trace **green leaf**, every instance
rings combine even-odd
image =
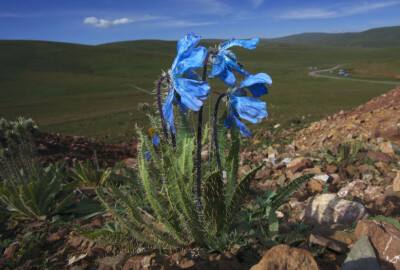
[[[237,181],[236,178],[239,166],[240,154],[240,138],[238,129],[234,126],[231,129],[231,140],[228,157],[227,157],[225,165],[227,175],[226,194],[226,200],[229,201],[233,195],[234,189],[236,185]]]
[[[203,211],[205,220],[208,226],[207,230],[213,235],[217,235],[222,228],[226,216],[225,209],[225,197],[224,186],[221,172],[217,171],[208,176],[203,186],[203,197],[204,207]]]
[[[315,174],[306,174],[294,180],[286,186],[279,189],[274,196],[267,201],[267,205],[273,209],[274,211],[289,200],[293,193],[299,189],[312,178]]]
[[[251,181],[253,180],[256,174],[265,164],[263,163],[254,168],[249,172],[247,174],[236,186],[234,190],[233,194],[230,200],[228,201],[227,206],[227,217],[225,223],[225,227],[229,226],[232,222],[235,216],[239,211],[245,199],[249,192],[250,186]]]

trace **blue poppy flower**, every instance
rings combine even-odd
[[[147,151],[146,150],[145,155],[146,160],[150,160],[151,158],[151,156],[149,152]]]
[[[160,138],[158,134],[157,135],[153,135],[153,143],[156,147],[157,146],[160,144],[159,138]]]
[[[162,109],[164,117],[170,130],[175,133],[174,125],[173,104],[176,103],[185,114],[188,108],[197,112],[203,104],[203,101],[209,96],[210,88],[207,82],[199,81],[192,78],[198,78],[195,73],[190,71],[202,67],[207,53],[206,48],[200,46],[195,48],[199,41],[200,37],[190,33],[178,42],[177,49],[178,53],[168,73],[170,84],[170,89]]]
[[[233,46],[238,46],[243,47],[249,49],[254,49],[259,41],[258,37],[250,40],[240,40],[232,39],[221,44],[218,49],[218,53],[214,57],[212,62],[213,64],[212,71],[209,77],[214,78],[212,77],[218,76],[219,79],[225,82],[229,87],[234,87],[236,79],[232,71],[237,72],[247,77],[251,74],[244,70],[243,70],[237,60],[236,56],[228,49]]]
[[[251,136],[250,130],[240,121],[239,117],[248,121],[254,124],[260,123],[262,119],[268,116],[266,108],[266,103],[255,98],[268,93],[265,83],[266,84],[272,85],[272,79],[265,73],[260,73],[256,75],[251,75],[244,80],[239,86],[239,87],[233,90],[229,96],[229,114],[224,124],[229,130],[234,124],[239,130],[244,138]],[[249,97],[248,98],[246,88],[251,92],[253,97]]]

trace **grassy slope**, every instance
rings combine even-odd
[[[154,88],[154,82],[159,76],[161,70],[167,70],[175,56],[176,42],[158,41],[146,41],[113,43],[95,46],[45,42],[13,41],[0,41],[0,114],[6,117],[13,118],[18,115],[33,116],[44,130],[58,132],[68,135],[78,135],[92,136],[109,141],[132,139],[135,124],[146,125],[148,121],[137,109],[138,102],[153,102],[152,96],[128,86],[133,85],[150,90]],[[343,109],[349,109],[391,89],[391,86],[313,78],[307,76],[309,65],[324,68],[343,63],[379,63],[381,68],[387,68],[398,73],[400,68],[390,63],[398,63],[400,56],[400,48],[379,49],[331,47],[263,42],[253,51],[237,48],[233,49],[250,73],[266,72],[272,76],[274,82],[266,98],[271,118],[262,125],[267,127],[278,122],[285,122],[310,114],[309,120],[317,119]],[[214,80],[210,83],[215,91],[222,92],[225,88],[222,83]],[[210,45],[208,40],[204,45]],[[217,95],[212,95],[213,100]]]

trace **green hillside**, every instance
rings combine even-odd
[[[133,140],[135,123],[145,127],[149,123],[143,113],[137,110],[138,104],[145,102],[153,104],[153,96],[137,89],[152,90],[162,70],[167,71],[176,54],[176,42],[151,40],[119,42],[95,46],[37,41],[16,41],[0,40],[0,115],[13,119],[19,115],[30,116],[37,120],[43,130],[62,133],[68,135],[83,135],[108,141]],[[316,45],[261,42],[256,50],[247,50],[240,48],[232,48],[246,69],[251,73],[266,72],[273,78],[273,85],[266,99],[270,116],[263,126],[267,128],[277,123],[288,124],[291,120],[306,117],[306,122],[361,104],[393,87],[384,85],[311,78],[307,75],[309,66],[325,68],[344,63],[355,65],[379,63],[379,70],[389,69],[391,73],[400,74],[400,47],[379,49],[323,46]],[[217,80],[210,81],[213,91],[219,92],[226,91],[226,87]],[[201,43],[206,46],[211,45],[212,40],[206,40]],[[216,94],[211,94],[211,98],[216,98]]]
[[[392,27],[376,28],[361,32],[353,33],[306,33],[294,35],[273,39],[269,39],[269,41],[290,43],[311,44],[316,44],[336,46],[346,46],[369,47],[383,48],[384,47],[395,47],[400,46],[400,26],[394,26]]]

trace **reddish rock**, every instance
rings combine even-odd
[[[321,180],[312,178],[308,183],[308,186],[313,194],[319,194],[323,192],[325,185],[325,183]]]
[[[381,131],[381,137],[382,137],[395,141],[400,142],[400,128],[397,126],[399,125],[394,125],[387,127]]]
[[[375,162],[381,161],[383,162],[390,163],[392,161],[392,157],[389,154],[380,152],[368,152],[366,156],[370,159],[374,161]]]
[[[393,225],[389,223],[377,220],[365,220],[358,222],[355,232],[358,238],[364,235],[368,235],[371,242],[378,254],[382,268],[383,269],[393,269],[400,270],[400,230]]]
[[[18,243],[16,242],[11,244],[5,249],[5,250],[3,254],[4,258],[4,259],[8,260],[13,258],[15,253],[18,246]],[[1,263],[0,265],[1,267]]]
[[[400,171],[397,171],[397,174],[394,180],[393,181],[393,191],[398,192],[400,192]]]
[[[335,173],[339,170],[338,169],[337,167],[332,165],[328,165],[326,168],[326,171],[331,174]]]
[[[318,265],[314,259],[309,251],[302,249],[291,247],[282,244],[274,247],[269,250],[263,257],[257,265],[253,266],[250,270],[312,270],[316,270],[320,269]]]
[[[287,169],[288,170],[292,173],[300,172],[305,169],[308,168],[310,168],[312,165],[311,161],[306,158],[302,157],[301,157],[293,160],[286,165]]]

